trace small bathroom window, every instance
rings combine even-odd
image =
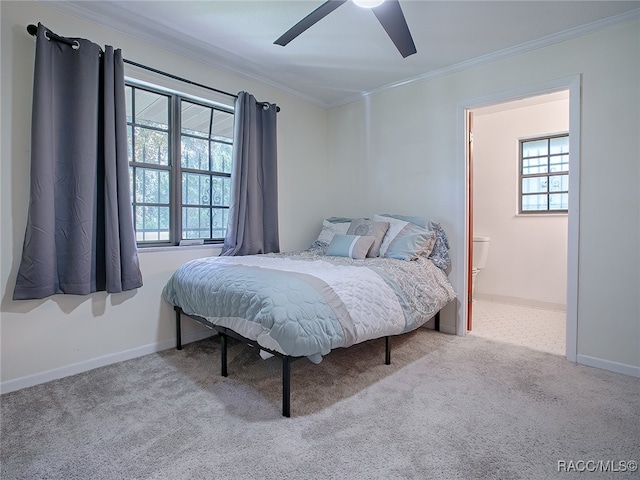
[[[556,135],[523,139],[519,140],[520,167],[519,182],[519,214],[535,213],[560,213],[568,211],[569,178],[569,134],[558,134]]]

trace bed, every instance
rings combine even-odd
[[[390,364],[390,337],[414,330],[435,317],[435,328],[439,329],[439,311],[456,296],[446,274],[448,243],[442,229],[435,223],[426,228],[406,219],[380,215],[365,219],[326,219],[316,242],[306,251],[238,256],[205,257],[187,262],[176,270],[163,289],[163,297],[175,310],[177,348],[181,349],[181,317],[186,316],[217,331],[221,342],[221,375],[227,376],[227,338],[235,338],[259,349],[263,358],[274,355],[282,358],[282,415],[290,417],[290,364],[301,357],[318,364],[332,350],[379,338],[385,337],[385,363]]]

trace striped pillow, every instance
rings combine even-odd
[[[326,251],[326,255],[349,257],[355,259],[364,259],[375,241],[375,237],[371,236],[364,236],[340,234],[336,234],[331,241]]]

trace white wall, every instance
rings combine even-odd
[[[140,253],[145,286],[136,292],[113,295],[98,293],[86,297],[58,296],[43,300],[14,302],[11,297],[22,246],[28,206],[30,115],[35,40],[26,33],[25,25],[40,21],[61,35],[80,36],[122,48],[125,57],[228,91],[246,90],[283,108],[279,115],[279,173],[281,249],[288,250],[307,247],[318,233],[321,218],[331,215],[359,215],[382,211],[424,215],[440,220],[450,237],[454,266],[450,276],[458,292],[464,291],[465,172],[460,109],[466,100],[581,73],[583,79],[580,232],[578,351],[580,360],[615,368],[618,364],[640,372],[639,235],[640,230],[639,143],[640,26],[636,21],[472,69],[371,95],[356,103],[324,111],[261,83],[235,76],[66,14],[38,2],[0,2],[0,90],[0,288],[1,380],[4,391],[172,345],[173,341],[173,315],[162,302],[159,292],[172,270],[183,261],[216,251],[187,250]],[[446,309],[442,327],[452,330],[463,306],[459,302]],[[201,333],[198,327],[189,328],[194,338]]]
[[[98,44],[109,44],[122,49],[125,58],[185,77],[230,92],[249,91],[259,99],[277,103],[281,108],[278,118],[278,169],[281,248],[287,250],[307,247],[317,233],[326,209],[327,112],[266,85],[220,71],[117,32],[63,13],[39,2],[13,2],[1,1],[1,75],[0,226],[0,284],[2,295],[0,316],[2,390],[6,391],[107,363],[170,347],[174,342],[174,315],[160,297],[162,287],[175,268],[189,259],[219,253],[215,248],[196,248],[162,251],[140,251],[140,257],[144,286],[135,292],[110,295],[98,293],[84,297],[62,295],[40,300],[14,302],[12,296],[26,226],[29,192],[31,99],[35,45],[35,39],[26,32],[26,25],[39,21],[61,35],[86,37]],[[208,91],[145,73],[144,79],[206,98],[212,98]],[[185,336],[193,339],[204,334],[201,326],[185,325]],[[140,76],[127,66],[127,75]]]
[[[454,266],[450,276],[458,293],[464,292],[465,224],[465,166],[463,109],[474,100],[579,75],[582,79],[580,176],[578,314],[577,357],[579,361],[640,375],[640,248],[639,143],[640,119],[640,26],[636,19],[586,35],[463,71],[425,80],[371,95],[360,101],[330,111],[331,138],[330,163],[332,185],[342,188],[353,185],[352,204],[364,210],[393,210],[404,213],[426,215],[441,220],[451,239]],[[455,312],[448,312],[444,324],[450,328],[464,309],[460,296]],[[342,192],[331,199],[330,208],[342,212],[346,193]],[[349,126],[359,124],[354,132]]]
[[[473,131],[473,221],[474,235],[491,237],[488,262],[476,278],[474,298],[488,297],[543,306],[549,304],[559,308],[566,306],[567,282],[567,214],[531,215],[518,215],[519,149],[519,139],[569,131],[569,105],[568,94],[564,94],[565,100],[557,100],[558,94],[537,97],[537,103],[529,104],[535,100],[510,102],[500,106],[474,110]]]

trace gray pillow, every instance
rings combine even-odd
[[[331,241],[326,251],[326,255],[349,257],[355,259],[363,259],[365,258],[375,239],[373,236],[364,236],[336,234]]]
[[[354,219],[351,223],[346,233],[350,235],[369,236],[374,237],[374,241],[369,251],[366,256],[369,257],[378,257],[380,254],[380,247],[384,237],[391,223],[383,221],[375,221],[367,219]]]
[[[417,258],[421,255],[427,256],[432,252],[436,239],[435,232],[427,231],[428,232],[402,234],[397,236],[390,244],[384,255],[387,258],[392,258],[409,261]]]

